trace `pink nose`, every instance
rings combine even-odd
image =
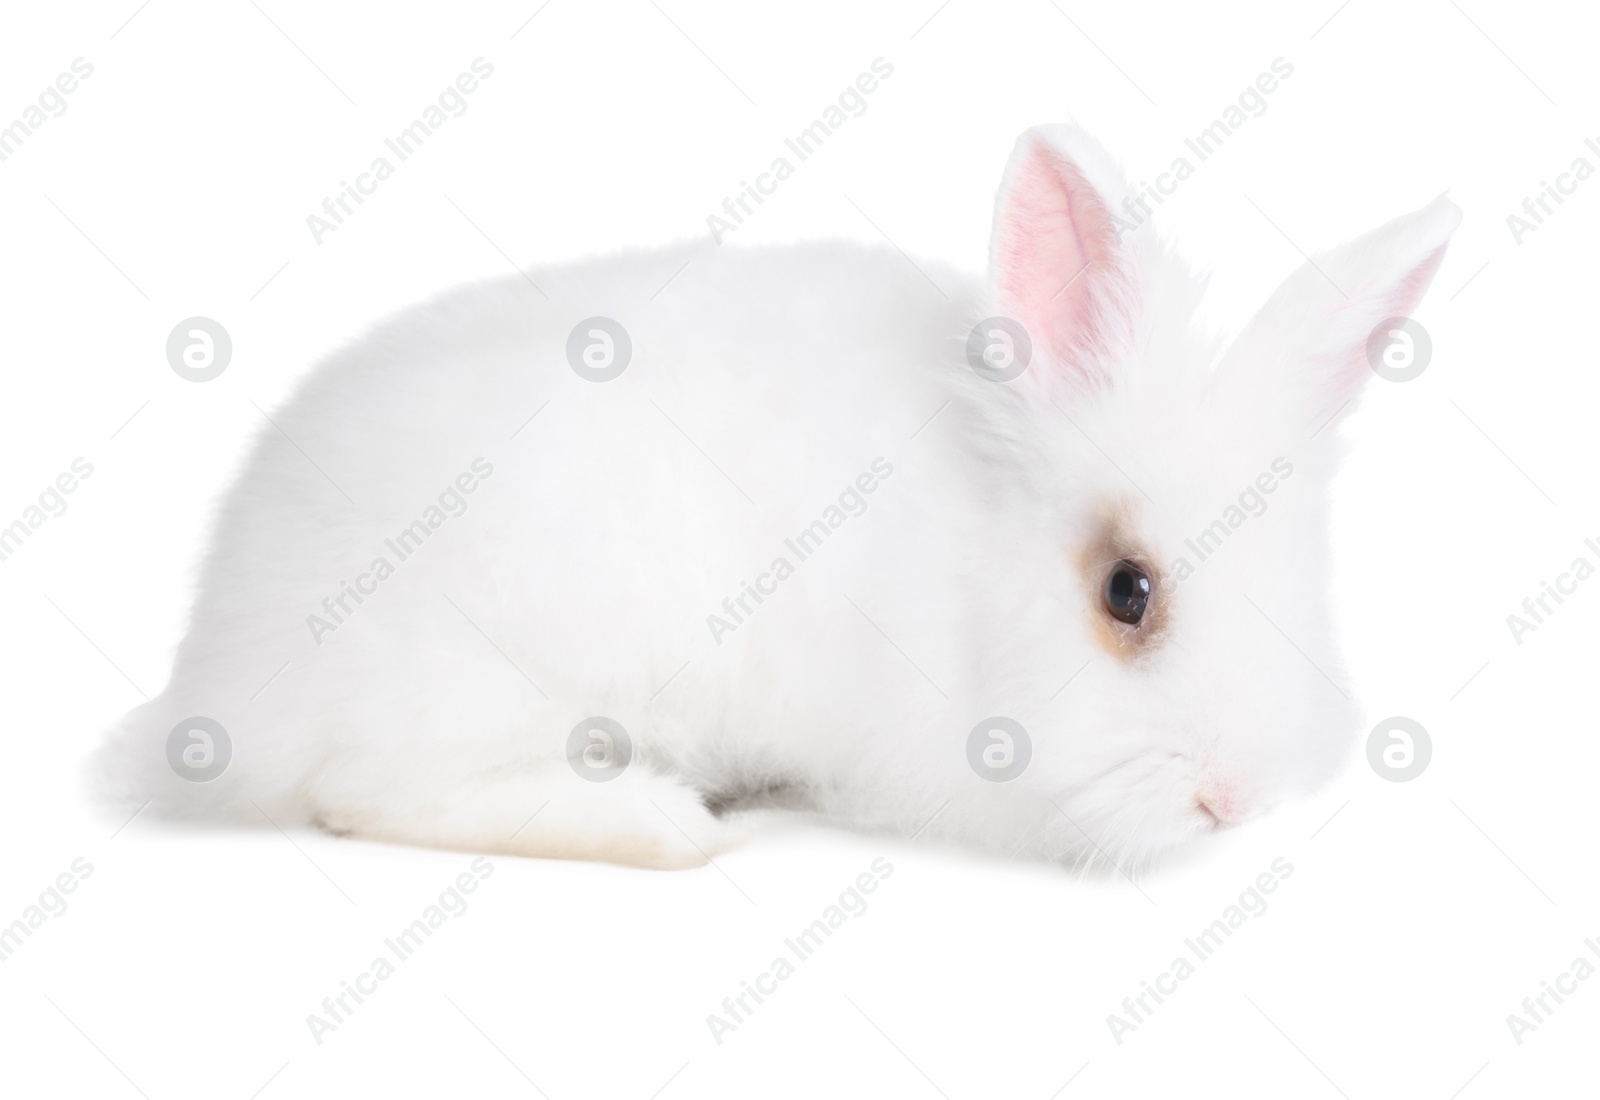
[[[1198,807],[1216,819],[1218,825],[1232,825],[1242,820],[1249,814],[1246,803],[1234,783],[1212,779],[1201,784],[1196,796]]]

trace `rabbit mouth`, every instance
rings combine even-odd
[[[1222,819],[1202,797],[1196,796],[1195,805],[1202,827],[1206,831],[1216,831],[1224,828],[1229,824]]]

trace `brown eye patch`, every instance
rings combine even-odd
[[[1131,663],[1153,651],[1163,640],[1168,622],[1170,595],[1153,552],[1135,535],[1131,508],[1125,504],[1104,508],[1088,543],[1078,548],[1073,556],[1082,582],[1090,629],[1103,648],[1116,659]]]

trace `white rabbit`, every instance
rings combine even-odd
[[[1255,813],[1327,779],[1349,747],[1355,714],[1342,686],[1325,603],[1325,489],[1341,448],[1335,425],[1369,376],[1369,335],[1417,306],[1461,214],[1443,197],[1297,270],[1226,349],[1198,335],[1192,318],[1204,286],[1149,229],[1128,226],[1136,196],[1100,147],[1074,127],[1040,127],[1021,137],[998,195],[988,282],[855,245],[662,250],[590,262],[466,288],[402,315],[323,364],[262,434],[222,511],[170,684],[127,717],[96,763],[114,797],[184,816],[320,824],[335,832],[422,845],[666,867],[696,866],[741,836],[739,807],[776,804],[863,827],[1069,859],[1134,860]]]

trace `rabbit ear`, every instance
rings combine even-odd
[[[1308,424],[1319,431],[1345,410],[1374,370],[1369,354],[1382,353],[1399,321],[1411,318],[1442,261],[1451,235],[1461,222],[1461,210],[1443,194],[1431,203],[1312,260],[1290,275],[1251,321],[1218,365],[1217,385],[1251,391],[1257,399],[1277,395],[1291,400]],[[1413,350],[1427,355],[1411,335]]]
[[[1025,326],[1044,376],[1073,375],[1078,380],[1095,380],[1105,359],[1132,339],[1134,298],[1128,255],[1119,240],[1115,210],[1128,193],[1127,185],[1103,148],[1074,126],[1032,128],[1018,140],[998,197],[991,252],[994,308]]]

